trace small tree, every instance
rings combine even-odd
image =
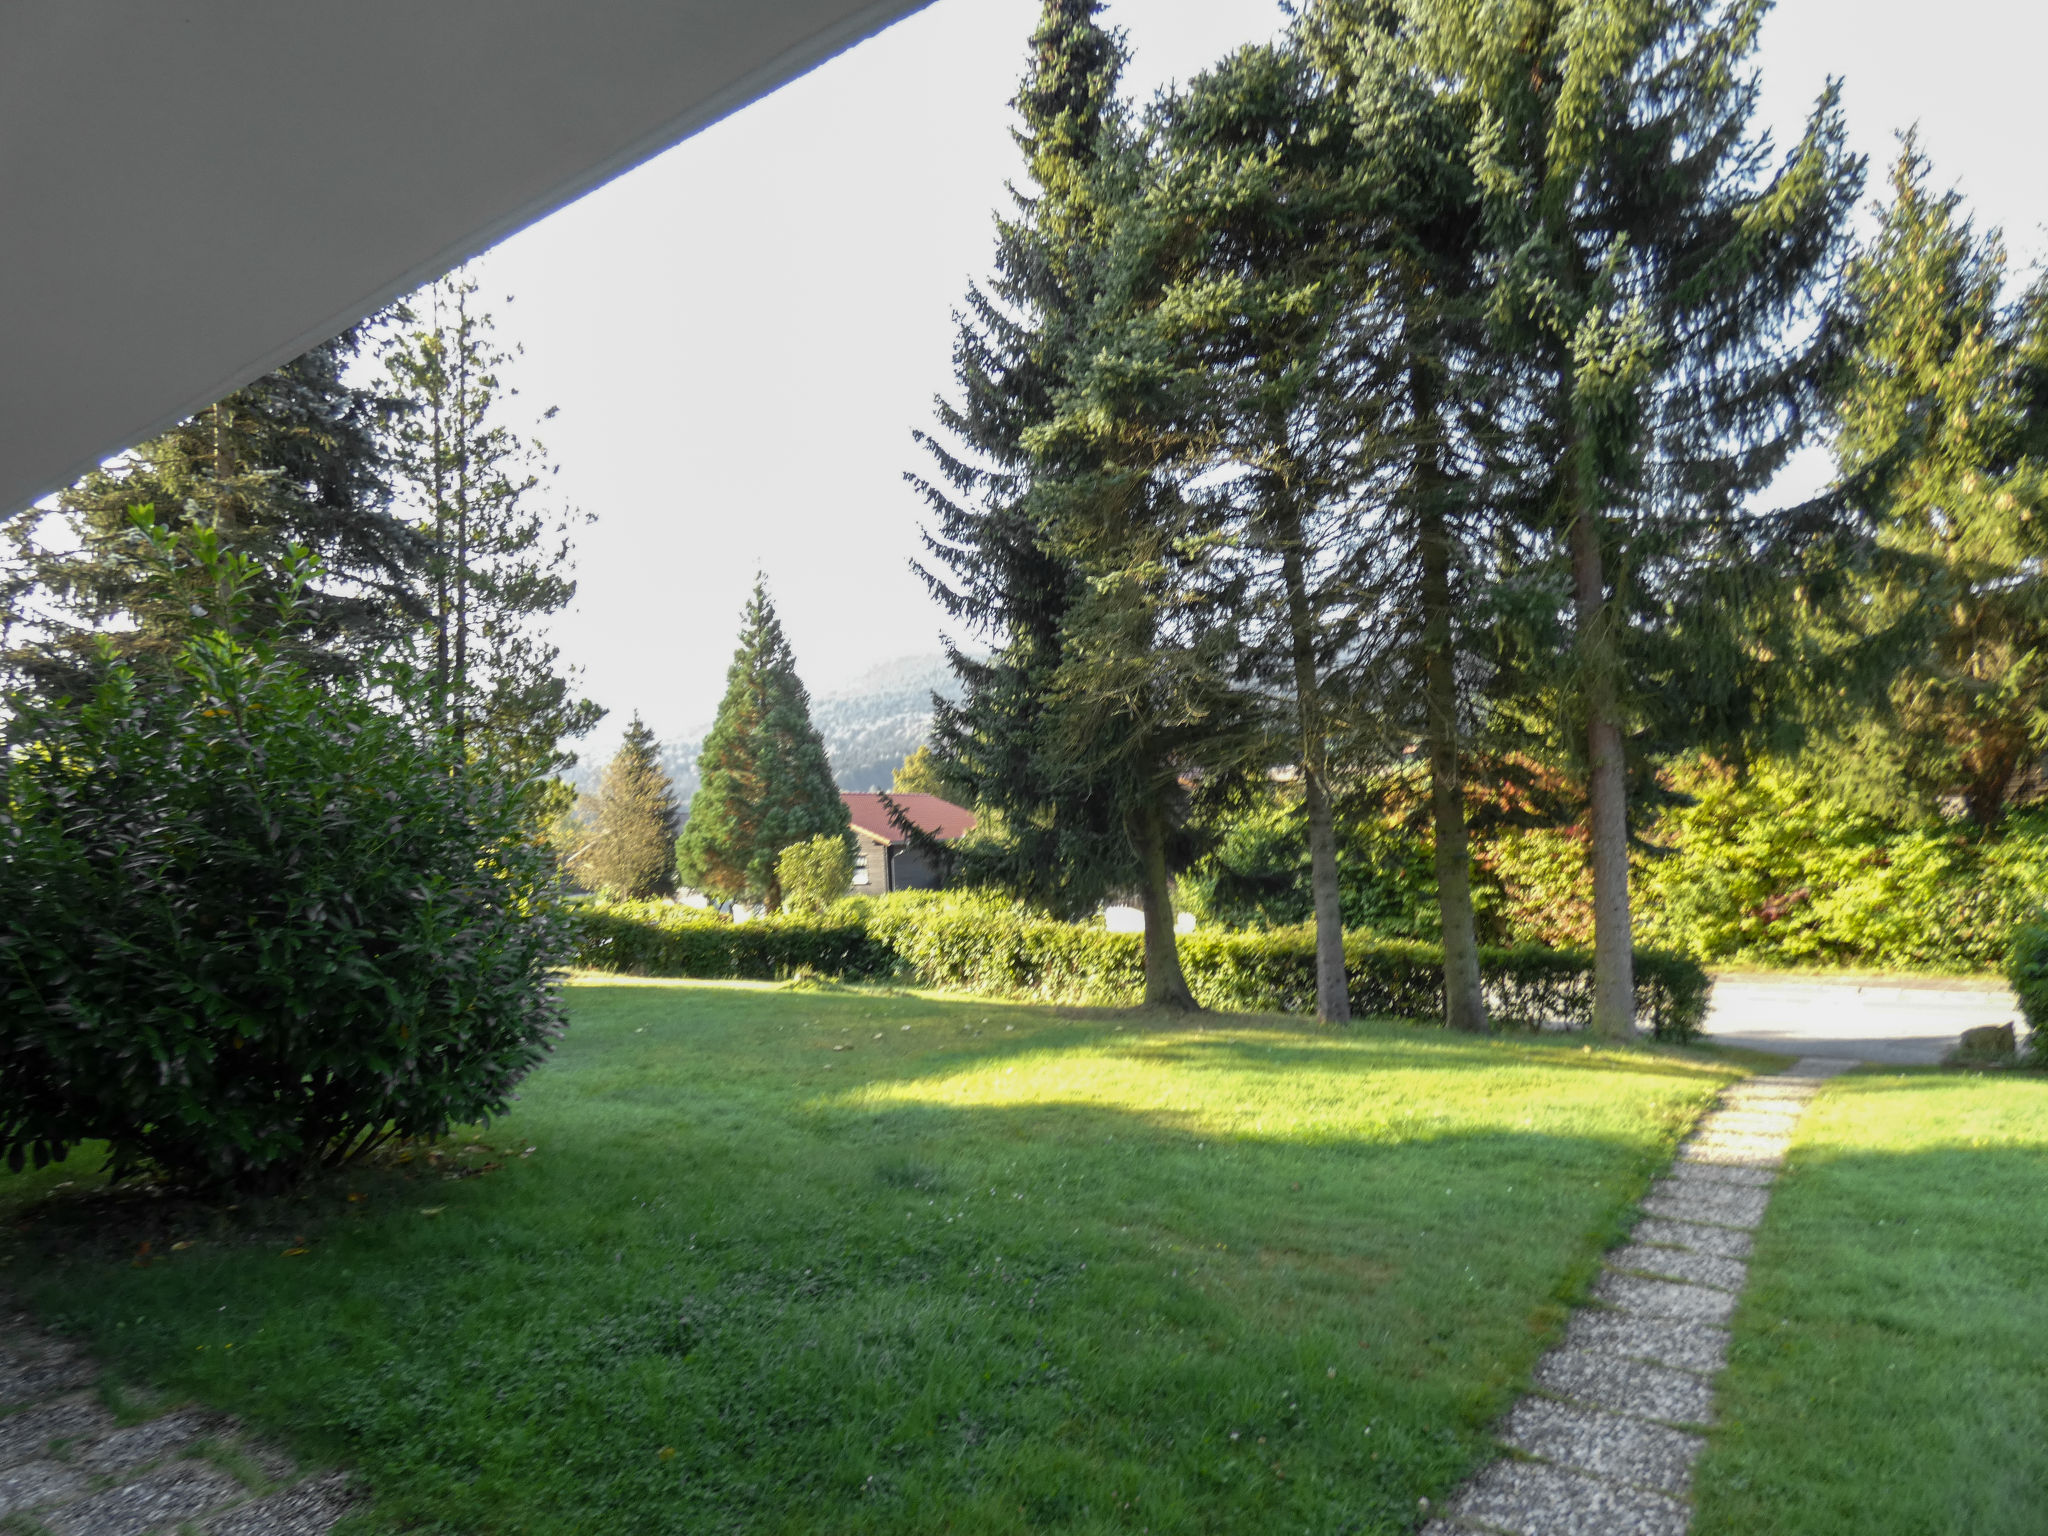
[[[920,744],[894,772],[891,789],[894,794],[919,793],[944,797],[947,789],[941,778],[938,763],[927,744]]]
[[[834,781],[823,743],[810,717],[808,697],[762,579],[758,579],[744,614],[740,642],[729,671],[727,691],[699,758],[701,779],[679,847],[682,878],[689,884],[728,898],[764,901],[771,909],[781,905],[778,859],[788,845],[823,834],[849,838],[850,817]]]
[[[778,857],[777,870],[783,910],[819,915],[850,891],[853,872],[853,851],[846,837],[825,834],[786,847]]]
[[[674,894],[676,886],[676,844],[679,816],[673,789],[660,761],[657,739],[636,713],[620,748],[605,771],[597,812],[595,832],[577,860],[576,871],[589,885],[618,900],[646,900]]]

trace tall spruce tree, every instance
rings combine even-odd
[[[672,895],[676,887],[676,842],[680,818],[673,788],[661,764],[657,739],[636,713],[626,732],[623,743],[604,772],[592,834],[575,858],[575,871],[584,882],[616,900],[641,901]]]
[[[1032,443],[1056,418],[1060,395],[1072,384],[1086,341],[1114,211],[1104,189],[1104,166],[1130,138],[1130,124],[1117,90],[1127,53],[1120,37],[1099,25],[1100,0],[1045,0],[1031,43],[1031,61],[1015,102],[1028,181],[1012,191],[1014,212],[999,220],[993,277],[968,292],[953,356],[957,399],[937,401],[938,433],[918,435],[935,465],[931,479],[914,478],[932,511],[925,576],[948,615],[991,648],[985,657],[960,644],[948,647],[962,697],[935,701],[933,743],[947,780],[972,797],[988,831],[959,861],[962,880],[999,885],[1055,911],[1078,916],[1115,891],[1138,885],[1163,891],[1170,806],[1133,800],[1131,783],[1076,742],[1062,714],[1056,683],[1072,645],[1074,610],[1086,580],[1074,556],[1048,529],[1051,472]],[[1148,937],[1147,996],[1185,998],[1167,914],[1163,942]]]
[[[110,642],[124,659],[143,665],[172,656],[193,633],[213,628],[234,603],[165,568],[157,535],[203,529],[257,588],[246,594],[254,608],[269,614],[305,574],[295,550],[311,554],[319,572],[290,605],[291,622],[269,639],[314,670],[352,669],[400,644],[424,611],[419,588],[430,554],[423,539],[393,509],[385,433],[402,406],[383,391],[347,380],[368,327],[358,327],[320,345],[86,477],[58,497],[69,537],[54,545],[24,539],[22,569],[57,606],[44,644],[19,659],[45,687],[73,688],[101,645]]]
[[[1568,661],[1556,676],[1584,750],[1595,921],[1595,1030],[1614,1037],[1634,1034],[1634,986],[1628,873],[1630,736],[1642,751],[1721,729],[1748,704],[1744,637],[1731,631],[1726,591],[1755,545],[1747,503],[1777,473],[1812,418],[1831,334],[1813,322],[1824,286],[1836,271],[1862,168],[1845,150],[1835,91],[1822,98],[1801,141],[1773,168],[1770,141],[1750,128],[1759,86],[1751,61],[1768,0],[1408,0],[1403,7],[1426,61],[1461,99],[1474,125],[1489,317],[1501,372],[1515,384],[1516,475],[1497,489],[1546,568],[1557,572]]]
[[[421,584],[420,656],[432,718],[468,750],[547,774],[574,762],[563,744],[589,732],[604,711],[575,693],[574,682],[540,625],[574,598],[571,529],[579,517],[548,498],[555,470],[541,444],[506,418],[517,392],[506,375],[518,352],[499,343],[493,316],[478,303],[475,278],[460,270],[426,286],[395,308],[380,351],[390,393],[400,407],[391,432],[392,469],[403,509],[415,522],[427,550]]]
[[[684,883],[727,898],[763,901],[771,910],[780,906],[781,894],[777,865],[782,850],[824,834],[852,840],[848,809],[836,786],[821,736],[811,721],[808,697],[762,578],[758,578],[743,615],[739,644],[728,672],[728,686],[698,760],[700,780],[679,845],[680,873]]]
[[[1840,469],[1874,524],[1880,554],[1868,562],[1853,606],[1862,643],[1879,642],[1893,664],[1880,705],[1828,759],[1890,814],[1927,815],[1952,805],[1980,829],[1993,825],[2048,744],[2048,576],[2048,276],[2011,296],[2003,240],[1973,228],[1958,195],[1931,189],[1929,164],[1909,135],[1892,174],[1892,195],[1875,238],[1851,265],[1845,318],[1850,350],[1835,396],[1835,446]]]

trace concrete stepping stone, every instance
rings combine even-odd
[[[273,1448],[241,1438],[232,1419],[194,1408],[176,1408],[124,1427],[107,1408],[81,1390],[98,1380],[99,1368],[77,1349],[39,1330],[19,1311],[0,1314],[0,1518],[6,1527],[51,1536],[247,1536],[324,1536],[358,1500],[346,1476],[332,1474],[301,1480],[291,1460]],[[234,1454],[206,1460],[208,1441]]]
[[[1684,1536],[1690,1519],[1686,1504],[1668,1496],[1541,1462],[1501,1461],[1487,1468],[1449,1508],[1455,1524],[1431,1523],[1429,1531],[1448,1532],[1477,1528],[1528,1536]]]
[[[1739,1258],[1723,1257],[1686,1248],[1663,1248],[1644,1243],[1633,1243],[1609,1256],[1608,1265],[1614,1269],[1738,1292],[1746,1278],[1746,1266]]]
[[[1426,1536],[1686,1536],[1691,1469],[1705,1441],[1685,1427],[1713,1422],[1713,1377],[1724,1367],[1730,1338],[1726,1327],[1746,1279],[1746,1259],[1798,1118],[1823,1081],[1854,1062],[1802,1061],[1789,1071],[1729,1088],[1683,1146],[1669,1173],[1651,1188],[1629,1243],[1615,1251],[1592,1288],[1594,1304],[1574,1312],[1562,1343],[1540,1361],[1533,1376],[1538,1392],[1517,1403],[1498,1428],[1502,1444],[1524,1459],[1499,1459],[1480,1472],[1423,1531]]]
[[[1545,1357],[1534,1374],[1536,1385],[1547,1391],[1620,1414],[1669,1423],[1708,1423],[1712,1414],[1712,1394],[1708,1378],[1693,1373],[1588,1350],[1558,1348]]]
[[[1635,1243],[1681,1248],[1725,1258],[1746,1259],[1750,1256],[1753,1240],[1750,1233],[1730,1228],[1647,1216],[1637,1224],[1632,1235]]]

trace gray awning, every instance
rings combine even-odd
[[[68,0],[6,7],[0,27],[0,511],[12,511],[359,319],[365,314],[927,2],[915,0],[341,0],[304,4],[259,0]],[[723,210],[699,210],[703,238],[717,239]]]

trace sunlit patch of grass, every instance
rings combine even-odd
[[[1719,1402],[1721,1420],[1695,1478],[1699,1536],[1914,1536],[1934,1532],[2031,1536],[2048,1529],[2048,1195],[2048,1080],[2034,1073],[1863,1072],[1831,1084],[1805,1118],[1759,1236]]]
[[[1471,1040],[1384,1021],[1331,1032],[1291,1019],[1152,1017],[879,992],[615,981],[577,984],[572,1032],[507,1122],[288,1199],[226,1212],[152,1202],[96,1203],[75,1186],[38,1205],[10,1270],[43,1313],[85,1333],[123,1371],[242,1414],[302,1453],[360,1467],[388,1524],[455,1532],[1405,1531],[1486,1452],[1485,1428],[1511,1397],[1678,1133],[1737,1068],[1707,1056],[1536,1039]],[[0,1187],[47,1197],[49,1178]]]

